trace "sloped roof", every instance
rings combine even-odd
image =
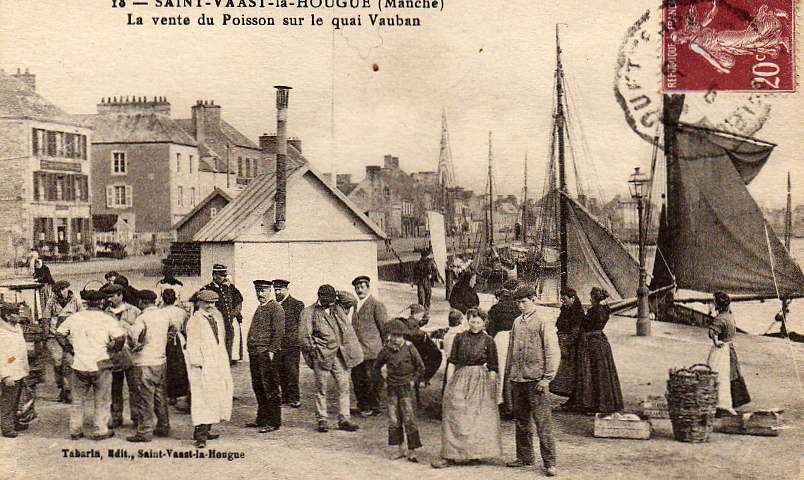
[[[27,118],[41,120],[47,120],[74,125],[81,125],[81,122],[73,118],[61,109],[30,89],[27,85],[5,72],[0,71],[0,118]]]
[[[177,230],[189,220],[209,202],[218,196],[222,197],[228,202],[232,202],[232,197],[223,190],[217,187],[214,187],[213,191],[200,202],[189,212],[172,227],[173,230]]]
[[[275,172],[260,175],[250,184],[229,204],[195,234],[192,241],[203,242],[230,242],[236,240],[242,232],[258,221],[260,217],[274,205],[276,185]],[[288,189],[308,172],[315,176],[319,181],[373,232],[381,238],[385,238],[384,232],[372,221],[356,208],[354,204],[339,191],[323,179],[320,174],[305,163],[288,162]]]
[[[154,113],[116,113],[112,114],[98,114],[75,116],[83,119],[85,125],[90,126],[94,129],[92,144],[105,143],[172,143],[181,145],[196,146],[197,142],[185,131],[180,127],[176,121],[165,115]]]
[[[226,145],[233,145],[258,150],[260,149],[258,145],[241,133],[235,128],[221,118],[220,129],[211,129],[205,132],[204,139],[202,145],[220,158],[225,158],[225,153]],[[174,121],[191,137],[194,129],[193,119],[178,119]],[[206,153],[202,151],[202,156]]]

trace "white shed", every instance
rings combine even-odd
[[[214,264],[219,263],[227,265],[234,282],[244,295],[244,335],[257,305],[252,283],[256,279],[284,278],[290,280],[290,294],[309,305],[316,300],[318,287],[326,282],[338,289],[351,290],[351,280],[358,275],[367,275],[376,280],[378,275],[377,256],[378,241],[386,237],[381,229],[364,214],[336,188],[328,183],[320,173],[305,163],[292,165],[287,170],[287,188],[285,226],[280,230],[275,229],[276,178],[274,173],[265,174],[257,178],[231,202],[194,235],[193,240],[201,243],[201,276],[209,275]]]

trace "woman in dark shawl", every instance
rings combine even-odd
[[[575,290],[566,286],[561,291],[561,301],[562,305],[556,323],[556,327],[561,353],[561,358],[558,371],[550,386],[551,393],[570,398],[560,408],[569,410],[574,408],[572,395],[574,387],[576,351],[579,329],[585,318],[584,310]]]
[[[740,372],[738,358],[732,342],[736,333],[736,327],[730,307],[730,299],[728,295],[722,292],[715,292],[714,297],[714,304],[718,313],[709,326],[708,332],[709,338],[714,342],[710,350],[707,363],[718,375],[719,384],[717,409],[719,414],[726,412],[736,414],[734,409],[750,402],[750,398],[743,378]]]
[[[476,281],[476,273],[470,269],[461,274],[457,283],[453,286],[449,300],[450,306],[460,311],[464,314],[471,308],[475,308],[479,306],[479,298],[474,289]]]
[[[575,381],[572,397],[575,409],[587,414],[616,412],[623,409],[623,400],[618,376],[610,345],[603,331],[609,319],[610,314],[608,306],[601,303],[604,299],[608,298],[608,293],[603,288],[593,287],[591,293],[592,305],[587,312],[580,326],[576,354]]]

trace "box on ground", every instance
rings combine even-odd
[[[644,398],[640,404],[642,411],[642,418],[647,419],[670,419],[668,405],[666,397],[663,395],[661,396],[648,396]]]
[[[735,415],[717,418],[715,421],[715,431],[722,433],[767,436],[778,436],[781,429],[783,429],[782,414],[783,410],[779,409],[774,409],[770,410],[762,410]]]
[[[594,429],[594,436],[602,438],[650,439],[652,429],[651,421],[641,420],[637,414],[627,414],[615,413],[610,415],[597,413],[595,418]]]

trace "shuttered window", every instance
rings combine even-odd
[[[110,185],[106,187],[106,204],[107,208],[122,208],[131,207],[133,204],[133,198],[132,187],[129,185]]]
[[[84,175],[80,175],[78,178],[78,182],[81,186],[80,201],[85,202],[89,202],[88,193],[88,177]]]

